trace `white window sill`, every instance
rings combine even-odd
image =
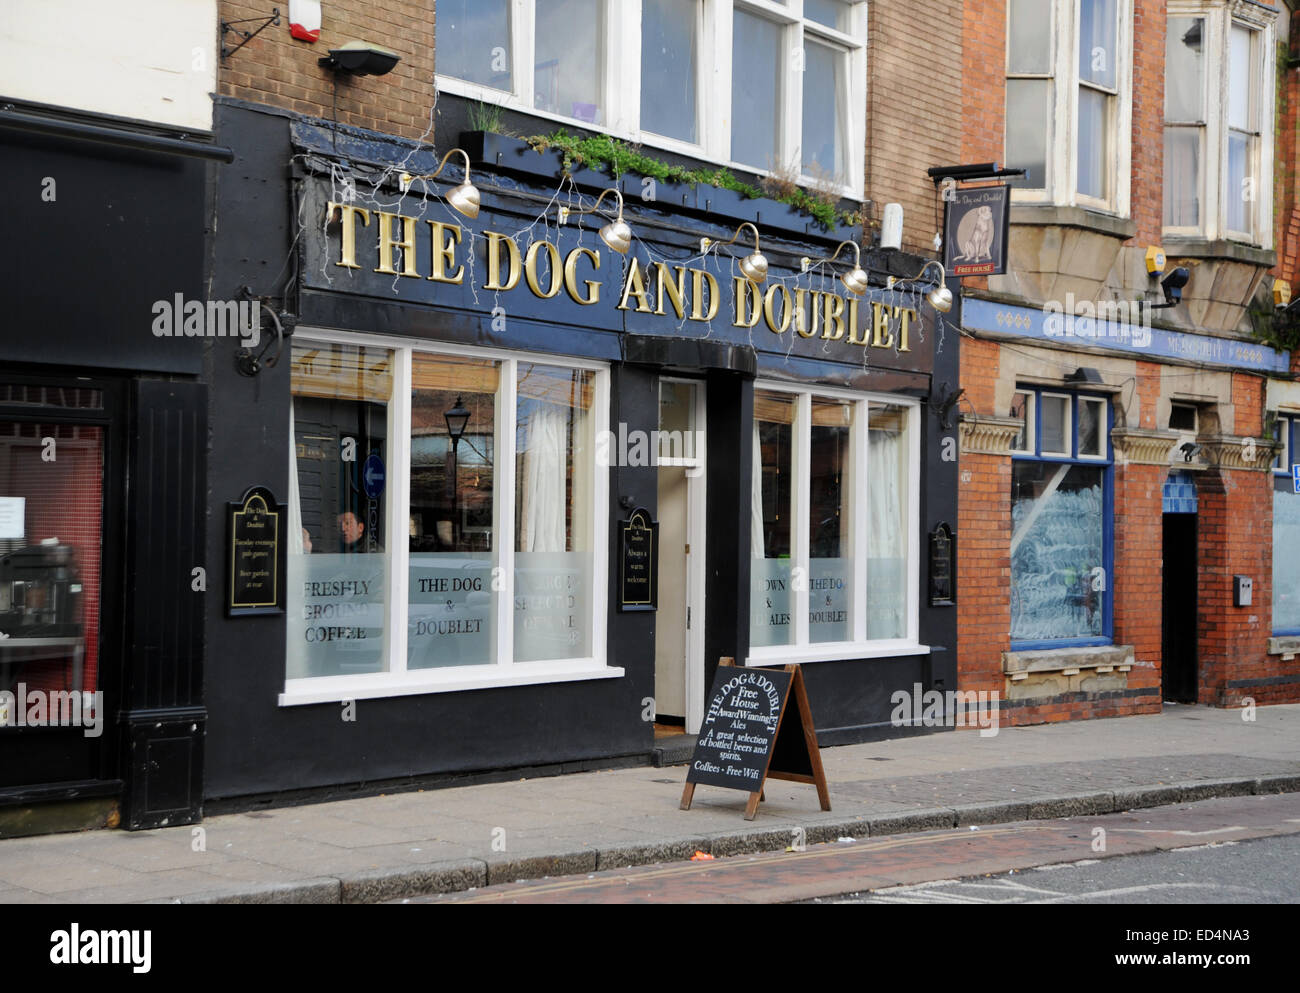
[[[449,669],[410,671],[398,674],[381,673],[296,679],[288,680],[277,702],[282,707],[366,699],[377,699],[493,688],[624,677],[623,668],[609,667],[590,659],[560,662],[516,663],[509,666],[490,665]]]
[[[755,654],[751,654],[745,661],[746,667],[777,667],[793,663],[801,664],[825,661],[859,660],[929,654],[931,649],[927,646],[905,641],[890,642],[840,643],[761,649]]]

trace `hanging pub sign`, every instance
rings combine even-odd
[[[226,615],[231,617],[284,613],[285,565],[284,523],[286,519],[285,506],[277,503],[268,487],[255,486],[247,490],[239,502],[227,504],[228,577],[226,584]]]
[[[822,811],[832,809],[800,666],[788,665],[781,669],[736,667],[732,658],[721,659],[682,794],[681,809],[690,810],[697,783],[749,792],[744,819],[754,820],[767,778],[816,785]],[[795,707],[786,706],[793,695]]]
[[[1006,273],[1010,212],[1010,187],[1005,185],[955,189],[945,191],[944,244],[944,264],[948,274],[959,277]]]
[[[653,611],[657,610],[658,522],[652,521],[647,510],[638,507],[628,520],[619,523],[620,544],[619,563],[619,610],[624,612]]]

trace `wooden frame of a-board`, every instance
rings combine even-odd
[[[791,664],[778,669],[736,666],[734,658],[721,658],[705,719],[691,762],[679,809],[690,810],[698,783],[743,790],[749,793],[745,814],[745,820],[754,820],[768,779],[782,780],[814,785],[817,789],[821,810],[831,811],[830,798],[800,665]],[[727,668],[755,674],[748,680],[760,686],[764,683],[779,691],[768,676],[777,671],[789,677],[762,758],[763,764],[754,784],[747,783],[733,774],[755,778],[755,769],[713,766],[701,755],[704,750],[720,748],[713,740],[713,723],[716,715],[729,716],[722,708],[731,691],[744,678],[728,673]],[[792,696],[796,704],[793,711],[788,707]]]

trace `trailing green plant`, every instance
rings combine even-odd
[[[726,168],[693,170],[645,155],[626,143],[608,136],[578,137],[562,131],[523,139],[538,153],[553,149],[561,151],[565,172],[582,167],[606,172],[616,179],[627,173],[651,177],[658,181],[695,185],[701,183],[736,192],[750,200],[766,196],[806,212],[829,230],[839,223],[858,224],[861,217],[855,213],[842,213],[823,196],[814,195],[796,187],[772,192],[738,179]]]

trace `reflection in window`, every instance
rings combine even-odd
[[[1275,489],[1273,496],[1273,530],[1272,629],[1275,634],[1300,634],[1300,556],[1296,551],[1300,546],[1300,495],[1286,490]]]
[[[593,124],[604,124],[602,82],[604,65],[603,51],[605,0],[536,0],[535,40],[534,103],[535,108]]]
[[[872,401],[869,412],[869,546],[867,570],[867,639],[899,639],[907,636],[907,518],[910,498],[908,466],[907,408]]]
[[[697,131],[697,54],[701,0],[642,0],[641,71],[641,129],[694,144],[700,140]]]
[[[1103,540],[1105,468],[1023,461],[1013,462],[1011,566],[1011,640],[1034,641],[1103,636],[1104,632],[1105,566]]]
[[[1164,151],[1164,226],[1197,228],[1201,223],[1201,151],[1205,126],[1205,59],[1204,50],[1205,18],[1170,17],[1167,22]]]
[[[510,0],[439,0],[435,27],[437,72],[507,91],[512,91]]]
[[[851,510],[849,496],[851,437],[854,407],[851,403],[813,397],[811,411],[809,557],[809,642],[835,642],[852,640],[851,606],[855,598],[852,581],[853,557],[850,538]]]
[[[385,535],[388,407],[393,387],[392,353],[384,349],[336,344],[294,344],[291,375],[291,432],[294,472],[290,473],[288,548],[288,678],[383,671],[386,667],[385,620],[387,556]]]
[[[847,55],[840,50],[807,40],[805,44],[805,64],[802,130],[803,172],[833,177],[842,183],[847,181],[847,165],[845,133],[847,94]]]
[[[796,400],[792,395],[755,390],[751,551],[751,647],[762,647],[791,644],[793,639],[792,614],[794,600],[791,585],[791,500],[793,431]]]
[[[412,361],[412,381],[408,613],[408,669],[487,664],[494,662],[495,598],[492,591],[495,410],[500,368],[493,362],[415,354]]]
[[[519,362],[517,378],[516,459],[515,658],[518,662],[591,657],[591,620],[593,607],[591,534],[594,475],[594,443],[592,413],[594,373]]]
[[[774,23],[737,8],[734,16],[733,47],[732,121],[741,124],[731,128],[731,159],[760,169],[780,169],[778,125],[781,100],[781,28]]]
[[[1026,176],[1012,181],[1014,185],[1039,190],[1048,188],[1048,145],[1052,130],[1052,52],[1051,33],[1053,4],[1038,0],[1009,0],[1006,100],[1006,159],[1008,168],[1027,170]]]
[[[104,428],[77,424],[0,421],[0,633],[0,692],[16,694],[20,683],[30,692],[95,692],[98,686],[104,448]],[[75,407],[76,388],[5,386],[11,397],[39,404],[48,389],[48,400]],[[12,724],[18,719],[11,700],[0,708],[0,726]],[[57,441],[57,458],[48,461],[47,437]],[[77,715],[65,710],[53,718],[73,721]]]

